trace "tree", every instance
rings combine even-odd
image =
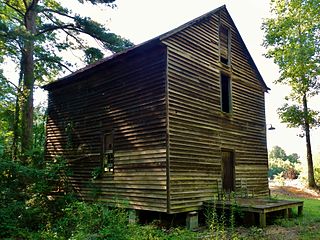
[[[264,46],[268,48],[267,57],[273,58],[275,63],[279,66],[280,72],[280,78],[274,82],[288,85],[291,89],[290,95],[286,96],[287,103],[278,110],[281,120],[287,123],[289,127],[300,127],[304,133],[301,136],[305,137],[306,142],[308,169],[308,183],[309,187],[317,187],[314,178],[314,174],[310,136],[310,129],[319,124],[319,112],[310,109],[308,105],[310,98],[318,94],[320,89],[319,77],[320,73],[320,22],[318,6],[320,5],[320,0],[271,0],[271,9],[272,17],[264,21],[262,28],[265,31]]]
[[[289,155],[287,155],[284,149],[279,146],[273,146],[269,153],[269,158],[272,159],[281,159],[283,161],[288,161],[293,164],[298,163],[300,163],[300,158],[298,154],[297,153],[293,153]]]
[[[298,154],[297,153],[294,153],[290,154],[288,157],[287,155],[287,160],[292,163],[294,164],[299,163],[300,163],[299,157],[300,158]]]
[[[287,157],[285,150],[278,146],[273,146],[269,154],[269,158],[276,159],[283,159],[281,160],[285,161]]]
[[[291,178],[291,179],[295,178],[300,174],[298,165],[299,166],[300,165],[299,156],[297,153],[293,153],[289,155],[286,154],[285,150],[278,146],[273,146],[270,152],[269,153],[269,169],[268,176],[273,179],[275,175],[281,174],[286,178]]]
[[[103,56],[102,51],[98,48],[91,48],[83,37],[85,35],[89,36],[96,40],[105,51],[117,52],[133,45],[131,42],[111,32],[102,25],[94,21],[88,17],[83,17],[62,6],[63,1],[53,0],[5,0],[0,2],[0,57],[4,56],[11,59],[19,68],[20,73],[19,82],[16,91],[17,97],[21,110],[21,142],[22,152],[25,154],[32,150],[33,138],[33,93],[35,84],[43,83],[43,81],[49,81],[56,77],[58,73],[66,69],[70,70],[71,64],[62,57],[62,52],[68,49],[85,51],[86,61],[92,63]],[[112,8],[114,0],[77,0],[81,3],[89,2],[94,5],[104,4]],[[16,111],[16,120],[19,120],[19,113]]]
[[[14,91],[13,87],[9,84],[8,83],[1,70],[0,71],[0,157],[1,159],[4,154],[8,154],[9,150],[7,145],[11,145],[12,141],[12,137],[13,124],[12,126],[14,115],[14,106],[12,102],[14,101]]]

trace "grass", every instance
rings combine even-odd
[[[291,198],[279,196],[279,199],[300,200],[304,201],[304,208],[302,217],[297,217],[297,211],[298,210],[294,209],[294,218],[277,220],[276,224],[286,229],[290,229],[295,231],[298,239],[305,239],[303,240],[312,239],[320,239],[320,201],[313,199],[295,198]]]
[[[234,239],[245,240],[269,240],[286,239],[313,240],[320,239],[320,201],[315,199],[295,198],[291,198],[287,196],[277,195],[276,198],[286,200],[297,200],[304,201],[304,205],[303,216],[298,217],[297,208],[293,208],[293,214],[292,218],[286,219],[281,219],[275,220],[273,224],[269,225],[265,228],[253,227],[248,228],[242,227],[237,227],[235,230]],[[206,238],[207,237],[202,238],[201,237],[197,239],[217,239],[212,237]],[[226,228],[225,231],[230,231],[230,229]],[[209,234],[210,229],[206,230]],[[225,239],[230,239],[228,238],[222,238]]]
[[[279,195],[275,198],[286,200],[297,200],[304,201],[304,205],[303,216],[298,217],[297,208],[293,209],[293,214],[292,218],[286,219],[278,219],[272,224],[263,229],[255,227],[247,228],[243,228],[241,227],[237,228],[239,239],[252,240],[258,239],[261,240],[294,239],[305,240],[311,240],[320,239],[320,201],[314,199],[296,198],[292,198],[285,196]]]

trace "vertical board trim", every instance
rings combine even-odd
[[[166,122],[166,179],[167,185],[166,183],[167,193],[167,213],[170,213],[171,211],[170,191],[170,143],[169,124],[169,91],[168,66],[169,59],[168,58],[169,53],[167,52],[169,51],[167,45],[166,48],[166,67],[165,72],[166,70],[165,77],[165,102]]]

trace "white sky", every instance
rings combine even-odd
[[[77,12],[79,11],[108,26],[111,31],[129,39],[136,44],[143,42],[175,28],[184,23],[225,4],[253,58],[258,68],[266,83],[271,89],[270,93],[266,93],[266,112],[267,122],[277,128],[273,131],[268,131],[268,149],[277,144],[286,150],[287,154],[297,152],[302,158],[305,154],[305,140],[296,136],[300,131],[297,129],[288,129],[285,124],[281,124],[276,113],[276,109],[282,105],[284,97],[289,91],[284,87],[274,85],[273,81],[279,77],[277,66],[270,59],[266,59],[263,55],[266,51],[261,45],[263,40],[263,32],[261,29],[263,18],[267,18],[269,14],[269,0],[199,0],[195,1],[177,0],[116,0],[117,8],[100,10],[102,9],[93,8],[91,4],[84,5],[74,3],[77,1],[66,2]],[[312,131],[312,141],[314,154],[320,152],[320,139],[318,136],[320,131]]]

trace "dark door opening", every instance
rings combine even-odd
[[[234,152],[231,150],[224,150],[226,149],[222,150],[222,186],[224,191],[229,193],[235,190],[235,169]]]

